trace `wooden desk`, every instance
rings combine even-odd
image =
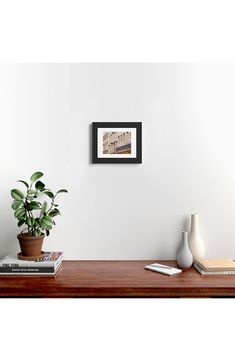
[[[155,261],[63,261],[62,267],[55,277],[21,276],[0,276],[0,297],[90,297],[235,297],[235,276],[201,276],[194,268],[184,271],[180,274],[169,277],[155,272],[144,270],[144,265]],[[162,261],[158,261],[167,265],[177,266],[174,261]]]

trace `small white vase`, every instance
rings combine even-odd
[[[205,248],[203,240],[200,234],[198,219],[198,214],[192,214],[191,217],[191,228],[189,236],[189,247],[194,259],[197,258],[203,258],[205,255]]]
[[[184,231],[182,233],[182,242],[176,256],[177,264],[178,264],[180,268],[190,268],[192,265],[193,261],[193,257],[190,251],[188,244],[188,232]]]

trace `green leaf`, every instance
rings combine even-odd
[[[67,193],[69,192],[65,189],[61,189],[59,190],[58,190],[56,194],[63,193]]]
[[[25,222],[24,218],[23,220],[22,218],[18,223],[18,227],[21,227]]]
[[[37,237],[41,235],[41,231],[38,229],[34,229],[33,232],[33,236],[37,236]]]
[[[49,226],[44,224],[43,227],[43,229],[47,229],[45,230],[50,231],[52,228],[52,226]]]
[[[34,195],[38,192],[32,189],[29,189],[28,192],[29,195]]]
[[[18,216],[17,219],[19,221],[23,220],[25,223],[25,218],[26,220],[25,215],[20,215],[22,216]]]
[[[22,200],[24,197],[24,195],[20,190],[16,189],[12,189],[11,191],[11,195],[13,199],[18,200]]]
[[[15,217],[19,220],[21,220],[25,215],[25,209],[24,208],[21,208],[17,209],[14,213]]]
[[[42,228],[46,230],[51,230],[52,228],[53,227],[48,225],[42,224]]]
[[[49,216],[45,216],[41,219],[42,227],[43,228],[45,229],[48,230],[52,229],[53,221]]]
[[[31,183],[33,183],[37,181],[37,180],[43,176],[43,173],[41,172],[37,172],[33,173],[30,179]]]
[[[23,180],[19,180],[16,182],[21,182],[22,183],[28,188],[29,188],[29,184],[25,181]]]
[[[41,220],[44,226],[46,225],[47,226],[52,226],[53,222],[53,221],[50,216],[44,215],[46,216],[43,216]]]
[[[31,227],[33,227],[34,223],[35,223],[35,221],[34,217],[27,217],[26,220],[26,224]]]
[[[42,206],[40,215],[42,215],[40,216],[44,215],[45,211],[46,212],[47,207],[47,203],[48,202],[44,201]]]
[[[41,219],[39,218],[35,218],[35,225],[39,226],[40,228],[41,226]]]
[[[60,214],[59,210],[55,209],[53,210],[52,210],[47,214],[51,217],[54,217],[58,215],[60,215]]]
[[[27,197],[29,202],[30,201],[31,201],[35,199],[35,196],[29,196]]]
[[[40,203],[35,201],[31,201],[28,205],[28,210],[36,210],[41,208],[41,207]]]
[[[40,191],[43,191],[45,187],[45,184],[43,182],[39,181],[37,181],[35,185],[35,188]]]
[[[13,210],[17,210],[23,203],[23,201],[13,201],[12,206],[11,206]]]
[[[44,194],[48,195],[50,198],[54,198],[54,194],[50,191],[44,191]]]

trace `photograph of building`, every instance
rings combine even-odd
[[[131,132],[104,132],[103,137],[103,153],[106,154],[131,154]]]

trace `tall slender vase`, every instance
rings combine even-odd
[[[183,231],[182,234],[182,241],[176,257],[177,263],[181,268],[190,268],[192,265],[193,261],[193,257],[190,251],[188,244],[188,232]]]
[[[189,247],[192,254],[194,258],[203,258],[205,254],[205,246],[202,238],[200,234],[198,218],[198,214],[192,214],[191,217],[191,228],[189,236]]]

